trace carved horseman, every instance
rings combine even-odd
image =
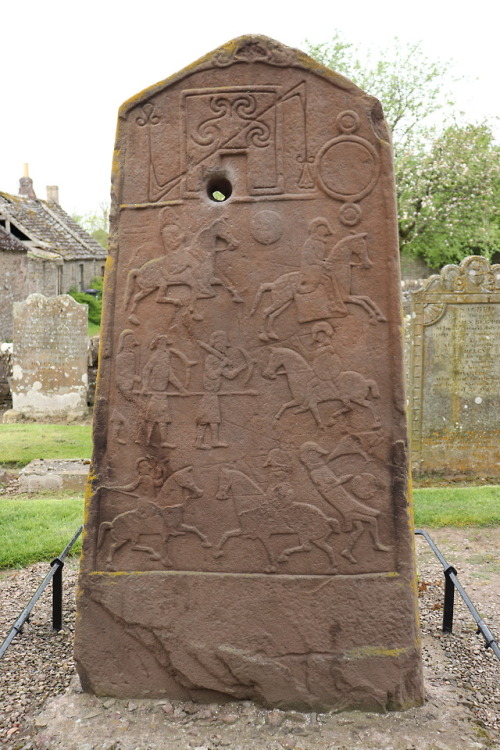
[[[328,238],[332,237],[333,233],[326,219],[318,216],[309,223],[308,236],[302,249],[300,276],[295,291],[295,298],[301,322],[336,315],[347,315],[347,310],[342,301],[342,297],[335,278],[331,270],[331,265],[326,259]]]
[[[314,345],[312,367],[314,371],[314,377],[308,382],[302,405],[300,409],[302,411],[310,408],[310,402],[316,388],[322,384],[326,384],[332,389],[332,395],[338,395],[339,389],[335,382],[342,371],[342,362],[334,348],[332,338],[333,340],[334,330],[330,324],[325,322],[317,322],[312,329],[312,337]]]

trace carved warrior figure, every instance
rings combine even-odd
[[[225,532],[216,547],[214,554],[216,559],[224,555],[223,548],[231,538],[240,537],[257,540],[264,549],[269,562],[264,571],[270,574],[277,571],[279,563],[286,563],[291,554],[312,551],[312,544],[326,553],[330,563],[330,573],[338,572],[333,548],[325,541],[331,533],[339,533],[340,528],[337,520],[328,517],[312,504],[295,502],[294,491],[289,483],[280,483],[272,489],[269,497],[251,478],[241,471],[223,467],[220,471],[217,498],[222,501],[232,499],[240,527]],[[276,558],[272,545],[271,536],[296,534],[299,539],[299,545],[287,548]]]
[[[151,457],[142,457],[136,460],[136,466],[137,476],[129,482],[123,485],[118,485],[104,486],[104,489],[108,489],[115,490],[139,499],[154,499],[159,489],[165,481],[163,468],[156,460]]]
[[[327,425],[333,424],[339,416],[352,410],[353,403],[369,410],[376,427],[380,422],[370,399],[379,398],[378,386],[374,380],[364,378],[361,374],[354,371],[341,371],[336,378],[322,379],[317,376],[314,369],[300,354],[289,348],[278,347],[270,349],[270,355],[267,366],[262,373],[264,378],[274,379],[280,374],[285,374],[293,399],[283,404],[273,418],[277,421],[286,410],[296,406],[298,412],[308,410],[312,413],[317,424],[323,431],[326,427],[320,413],[318,406],[321,402],[332,401],[342,401],[342,407],[331,418]],[[324,351],[319,357],[330,356],[329,352]],[[323,372],[319,359],[318,371]]]
[[[172,422],[168,402],[167,389],[170,383],[176,387],[181,395],[189,395],[186,386],[189,381],[190,367],[198,363],[190,360],[181,352],[168,346],[173,342],[165,335],[157,335],[150,344],[153,353],[144,367],[142,375],[143,386],[142,393],[150,396],[145,415],[144,422],[146,430],[146,440],[148,444],[153,444],[153,433],[156,425],[160,433],[161,447],[175,448],[177,445],[170,444],[167,439],[168,425]],[[186,370],[186,385],[180,382],[173,371],[170,358],[171,353],[175,355],[184,363]]]
[[[361,479],[353,484],[355,497],[343,486],[348,482],[353,479],[353,475],[349,474],[337,478],[322,456],[328,456],[328,451],[324,449],[315,442],[309,441],[300,446],[300,459],[306,468],[312,481],[324,499],[335,509],[342,519],[342,530],[350,534],[347,545],[340,554],[354,564],[358,562],[353,554],[353,549],[367,527],[372,540],[373,550],[384,552],[389,552],[392,548],[381,543],[379,536],[377,519],[380,514],[379,510],[372,508],[360,500],[372,498],[378,488],[374,479],[373,486],[367,485],[366,478],[373,475],[360,475]]]
[[[311,303],[310,296],[318,290],[321,297],[327,304],[324,317],[338,315],[343,316],[347,314],[347,309],[342,301],[340,292],[330,264],[326,259],[327,247],[327,240],[333,233],[326,219],[319,217],[310,222],[308,230],[308,237],[302,249],[300,278],[296,290],[298,295],[308,295],[308,300],[305,304]],[[296,300],[300,310],[303,301],[299,296]],[[306,309],[306,320],[309,314]]]
[[[201,400],[196,420],[197,426],[197,434],[195,447],[202,449],[208,449],[229,446],[220,439],[219,430],[222,419],[220,410],[219,393],[224,379],[233,380],[248,366],[247,362],[236,366],[229,356],[229,345],[226,332],[220,330],[212,333],[208,344],[198,342],[208,353],[205,359],[203,377],[204,394]]]
[[[312,330],[313,352],[312,366],[314,373],[314,377],[308,382],[301,410],[306,410],[310,408],[311,399],[314,398],[314,392],[317,387],[325,383],[330,384],[334,392],[337,392],[336,382],[342,371],[342,362],[335,350],[333,343],[334,330],[331,325],[325,322],[314,323]],[[299,343],[303,346],[298,338]]]
[[[167,232],[165,227],[161,235],[166,245],[165,256],[148,261],[139,268],[131,270],[128,275],[125,297],[125,307],[129,309],[129,321],[138,326],[139,321],[135,314],[139,302],[153,292],[157,291],[156,302],[170,304],[180,307],[185,304],[179,299],[168,296],[169,286],[185,286],[189,288],[190,294],[187,310],[195,320],[201,320],[203,316],[195,311],[195,302],[199,299],[215,297],[214,285],[223,286],[231,295],[234,302],[242,302],[242,298],[219,269],[215,276],[215,257],[217,253],[227,250],[234,251],[240,244],[231,234],[227,220],[223,218],[215,221],[207,227],[201,229],[188,247],[180,247],[184,240],[184,234],[176,227]],[[169,242],[174,246],[166,246]]]
[[[98,552],[102,549],[109,535],[109,549],[106,561],[107,570],[114,570],[113,558],[116,552],[128,543],[132,551],[143,552],[152,560],[161,562],[163,567],[172,567],[174,563],[168,553],[168,543],[171,538],[181,536],[191,533],[199,538],[203,547],[212,547],[207,537],[196,526],[185,524],[183,520],[183,511],[187,500],[200,498],[204,492],[195,484],[192,474],[192,465],[171,474],[166,480],[153,459],[141,458],[137,460],[138,477],[127,485],[103,487],[137,498],[139,504],[137,508],[117,515],[111,522],[102,522],[99,529]],[[148,544],[141,543],[140,536],[160,536],[162,545],[163,554]]]
[[[280,339],[274,327],[275,320],[295,301],[299,314],[299,322],[307,322],[347,314],[346,304],[354,304],[360,306],[368,314],[370,323],[385,322],[386,318],[372,299],[365,295],[353,295],[351,289],[351,278],[352,268],[370,269],[372,265],[366,245],[367,233],[354,233],[337,242],[326,256],[326,238],[330,231],[326,220],[319,218],[311,222],[310,235],[304,246],[302,261],[302,270],[283,274],[274,281],[261,284],[255,296],[250,315],[255,314],[262,297],[267,291],[271,294],[271,305],[264,309],[264,329],[259,336],[262,341],[277,340]]]
[[[134,392],[140,381],[137,371],[138,369],[138,361],[137,348],[139,344],[136,339],[134,333],[131,329],[126,329],[121,332],[119,339],[118,350],[115,361],[115,379],[117,388],[121,395],[128,401],[134,401]]]
[[[332,532],[336,534],[340,533],[340,527],[337,519],[327,517],[321,510],[309,503],[296,502],[294,490],[290,484],[282,483],[275,486],[271,491],[272,502],[278,511],[287,521],[299,539],[299,545],[285,549],[278,558],[278,562],[285,563],[292,554],[310,552],[313,544],[326,554],[330,563],[330,573],[337,573],[337,565],[333,548],[326,541]]]

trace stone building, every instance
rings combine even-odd
[[[0,192],[0,286],[2,303],[0,307],[0,341],[12,339],[12,304],[34,293],[39,293],[50,296],[66,293],[73,286],[80,290],[89,287],[94,277],[103,275],[107,251],[59,206],[57,188],[47,188],[47,200],[40,200],[35,195],[31,178],[25,176],[20,179],[19,196]]]

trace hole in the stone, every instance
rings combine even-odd
[[[207,186],[207,192],[210,199],[216,202],[222,202],[227,200],[232,195],[232,186],[229,180],[224,177],[213,177],[209,182]]]

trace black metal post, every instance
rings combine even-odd
[[[456,569],[451,566],[444,570],[445,582],[444,597],[443,616],[442,633],[452,633],[453,626],[454,604],[455,585],[449,573],[457,574]]]
[[[64,565],[64,562],[57,558],[51,562],[51,566],[56,566],[52,581],[52,629],[59,632],[62,628],[62,594],[63,590],[62,581],[62,573]]]
[[[6,638],[0,646],[0,659],[2,658],[11,642],[17,634],[22,633],[23,624],[29,620],[31,611],[51,579],[58,573],[61,577],[60,583],[57,585],[59,590],[58,600],[59,604],[59,625],[58,629],[55,624],[53,629],[60,630],[62,627],[62,574],[61,567],[66,556],[82,532],[84,526],[80,526],[70,541],[60,555],[51,565],[51,569],[47,574],[30,601],[13,625]],[[55,621],[55,617],[53,612],[53,625]],[[53,589],[53,603],[55,594]]]
[[[427,532],[422,529],[415,529],[414,534],[423,536],[436,556],[443,566],[445,577],[445,596],[443,618],[443,632],[451,632],[453,620],[453,589],[456,588],[462,599],[468,608],[478,627],[477,633],[482,635],[485,641],[485,648],[491,648],[496,657],[500,660],[500,647],[487,626],[482,619],[457,578],[457,572],[453,566],[450,566]]]

